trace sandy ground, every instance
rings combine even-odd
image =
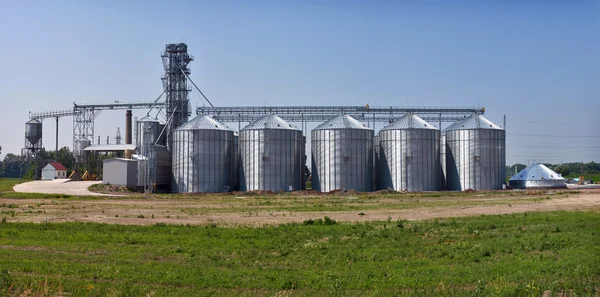
[[[88,187],[94,184],[103,183],[100,181],[72,181],[68,179],[58,179],[54,180],[41,180],[28,182],[16,185],[12,188],[15,192],[34,193],[59,194],[64,194],[80,196],[111,196],[109,195],[95,193],[88,190]]]
[[[559,195],[533,200],[524,193],[519,193],[523,196],[501,197],[497,196],[481,197],[476,193],[472,196],[452,198],[452,206],[422,207],[418,206],[406,209],[398,209],[402,202],[392,199],[382,199],[375,202],[377,209],[372,209],[345,211],[276,211],[259,206],[230,206],[229,202],[222,200],[186,199],[165,199],[121,198],[115,199],[100,197],[92,199],[30,199],[0,198],[0,205],[6,206],[13,204],[12,208],[3,207],[3,216],[10,222],[90,222],[114,224],[148,225],[157,223],[178,224],[207,224],[216,223],[223,226],[242,225],[260,226],[266,224],[278,224],[296,222],[300,223],[308,219],[322,218],[326,216],[336,220],[349,222],[393,219],[416,220],[496,214],[504,214],[543,211],[566,210],[591,210],[600,211],[600,190],[581,190],[578,194]],[[13,216],[6,214],[15,211]]]

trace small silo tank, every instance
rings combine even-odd
[[[509,183],[512,188],[527,189],[559,188],[566,188],[566,180],[559,174],[553,171],[541,163],[534,163],[521,171],[511,178],[509,179]]]
[[[172,162],[173,185],[172,190],[176,192],[225,192],[233,190],[233,144],[234,132],[214,119],[206,115],[200,115],[176,129],[173,133]]]
[[[91,141],[85,138],[81,138],[75,141],[74,156],[75,157],[77,161],[82,162],[85,160],[85,153],[84,149],[91,145]]]
[[[25,136],[31,145],[37,145],[38,143],[42,138],[42,123],[35,119],[26,122]]]
[[[241,165],[240,172],[240,191],[266,190],[273,191],[289,191],[302,189],[304,180],[303,174],[304,168],[304,140],[302,131],[274,114],[269,114],[242,129],[239,136],[239,144]]]
[[[440,141],[440,130],[414,114],[407,114],[382,129],[379,133],[379,141],[381,149],[380,164],[381,171],[380,184],[381,189],[392,189],[398,191],[436,191],[441,189],[439,151]]]
[[[136,146],[139,154],[144,156],[148,156],[146,145],[153,144],[164,145],[164,141],[159,141],[157,144],[157,140],[160,135],[161,131],[161,125],[158,120],[149,116],[146,116],[136,122],[136,133],[137,137],[136,142]],[[164,135],[160,137],[163,139]]]
[[[311,133],[312,185],[314,190],[325,192],[336,190],[352,190],[362,192],[368,192],[373,190],[373,147],[374,133],[372,129],[365,126],[355,119],[345,114],[341,114],[316,127]]]
[[[505,152],[505,130],[478,114],[474,114],[449,126],[446,130],[446,189],[462,191],[467,189],[478,190],[499,190],[506,183]]]

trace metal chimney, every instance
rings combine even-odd
[[[126,110],[126,121],[125,144],[132,144],[132,111],[130,110]],[[125,150],[125,158],[130,159],[132,154],[131,150]]]

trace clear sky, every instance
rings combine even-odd
[[[75,103],[141,102],[154,100],[162,91],[161,77],[163,73],[160,55],[167,43],[186,42],[195,59],[191,64],[192,78],[215,105],[356,105],[387,106],[391,105],[430,106],[486,106],[486,118],[500,125],[507,114],[507,164],[541,161],[556,163],[572,161],[600,161],[600,1],[260,1],[3,1],[0,10],[1,59],[0,84],[1,95],[0,142],[3,157],[7,152],[18,153],[24,144],[24,124],[28,119],[28,112],[69,109]],[[95,134],[113,139],[118,126],[124,132],[124,111],[108,111],[98,115]],[[60,123],[60,146],[72,146],[72,118],[63,118]],[[44,146],[54,150],[55,122],[49,119],[44,121]],[[193,107],[204,104],[196,92],[190,95]],[[143,117],[146,111],[134,111],[134,116]]]

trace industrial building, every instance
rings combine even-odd
[[[468,189],[475,190],[501,190],[505,184],[506,172],[505,130],[478,114],[474,114],[451,125],[445,130],[446,138],[446,190],[463,191]]]
[[[553,171],[541,163],[535,163],[530,165],[509,179],[509,184],[512,188],[523,189],[552,188],[566,188],[566,179],[559,174]]]
[[[132,190],[137,190],[138,179],[137,176],[137,168],[138,164],[137,160],[132,159],[118,158],[114,158],[110,159],[103,160],[103,184],[126,187]]]
[[[373,190],[373,130],[362,124],[352,117],[345,114],[340,114],[318,126],[311,131],[312,175],[312,186],[314,190],[325,192],[336,190],[352,190],[362,192],[367,192]]]
[[[366,192],[378,189],[393,189],[399,191],[435,191],[445,188],[451,190],[490,190],[503,188],[505,168],[505,131],[484,118],[485,108],[369,106],[253,106],[215,107],[197,87],[189,76],[191,72],[188,66],[194,59],[188,52],[186,43],[167,44],[161,56],[164,68],[163,84],[164,92],[153,102],[138,103],[76,104],[69,110],[30,113],[25,129],[25,145],[22,151],[23,155],[32,157],[44,149],[42,142],[42,120],[50,118],[56,119],[58,148],[58,120],[62,117],[73,117],[73,147],[77,168],[89,168],[99,158],[91,153],[117,157],[101,162],[104,182],[150,192],[215,192],[264,190],[269,191],[292,191],[305,189],[307,123],[322,123],[310,132],[311,165],[313,188],[319,191],[348,190]],[[94,134],[94,119],[103,111],[126,110],[125,144],[117,137],[117,144],[101,143],[100,137]],[[188,80],[208,104],[196,108],[196,117],[188,122],[191,115]],[[133,124],[132,113],[134,109],[150,110]],[[443,123],[454,123],[441,134],[439,129]],[[228,128],[224,123],[237,123],[237,131]],[[375,136],[377,125],[386,126]]]
[[[440,130],[417,116],[409,113],[383,128],[378,135],[380,149],[379,166],[379,189],[392,189],[398,191],[437,191],[441,189],[440,152]]]

